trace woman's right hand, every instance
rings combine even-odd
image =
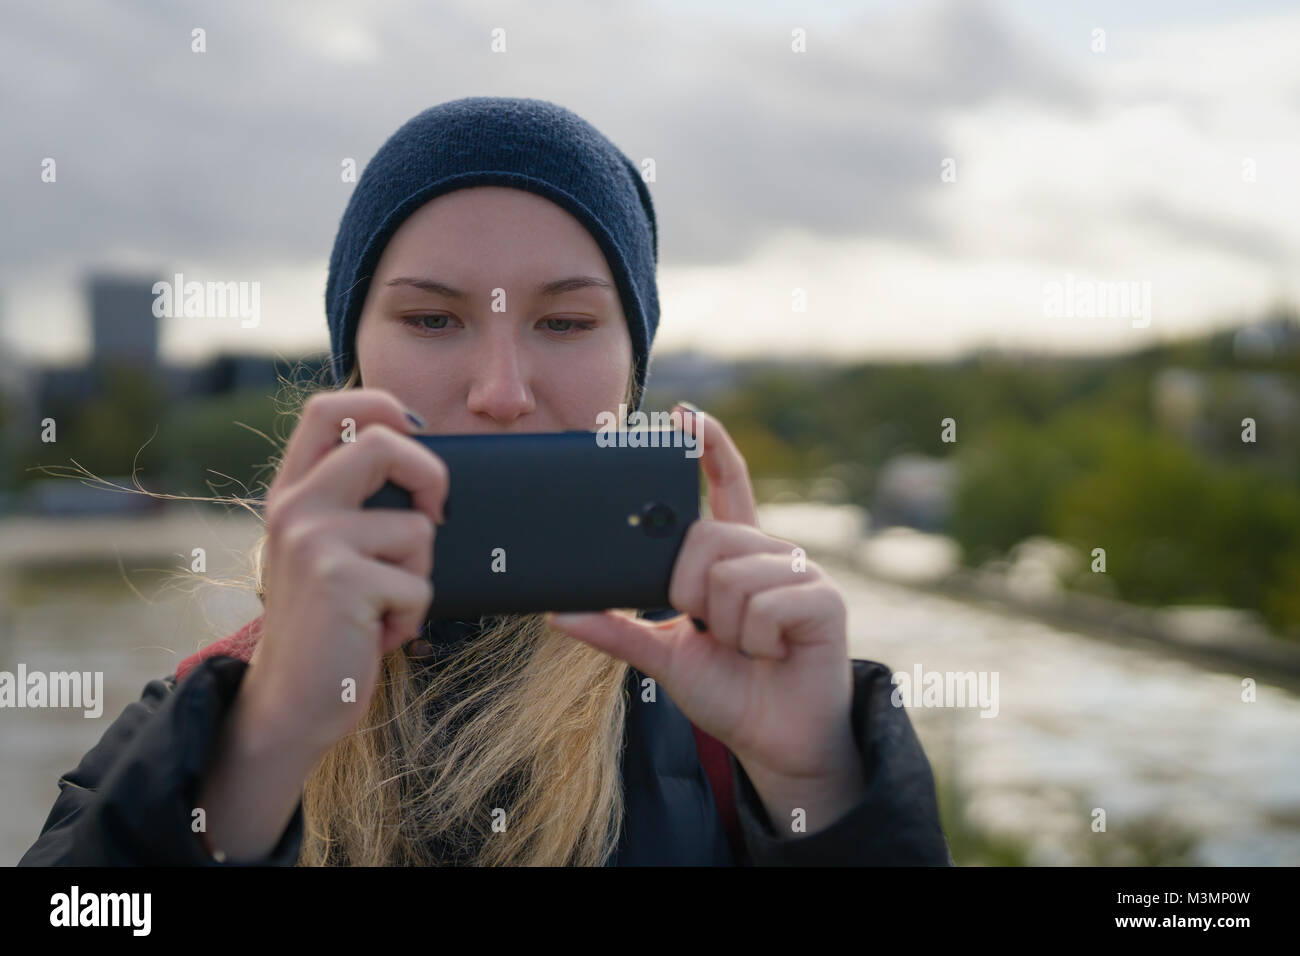
[[[266,498],[265,613],[259,646],[241,690],[257,702],[249,709],[271,725],[278,740],[294,740],[317,756],[357,726],[369,706],[383,656],[415,637],[425,621],[433,595],[431,580],[436,525],[441,523],[450,480],[446,464],[427,448],[405,437],[415,431],[401,403],[389,393],[378,389],[349,389],[310,397]],[[362,509],[362,503],[390,480],[413,493],[413,510]],[[341,441],[348,418],[353,422],[354,441]]]

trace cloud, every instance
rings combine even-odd
[[[688,4],[357,4],[327,2],[219,5],[88,2],[56,14],[49,4],[10,9],[0,41],[0,88],[19,91],[7,104],[0,154],[0,282],[13,289],[61,274],[68,285],[89,265],[212,271],[277,286],[285,306],[263,331],[281,342],[320,335],[325,263],[352,186],[339,177],[345,157],[363,164],[402,122],[431,104],[466,95],[534,96],[559,102],[589,119],[635,160],[654,157],[664,285],[678,288],[701,322],[727,286],[749,285],[729,302],[770,305],[773,349],[787,336],[787,288],[812,282],[844,318],[819,323],[826,350],[847,342],[844,321],[886,321],[854,340],[954,351],[1008,330],[1000,311],[1028,313],[1026,332],[1041,334],[1033,312],[1044,275],[1155,276],[1184,303],[1245,306],[1295,270],[1300,231],[1300,196],[1289,181],[1300,155],[1291,57],[1300,34],[1300,15],[1234,16],[1188,25],[1112,26],[1105,55],[1090,55],[1080,23],[1026,18],[1011,5],[950,0],[805,19],[798,4],[764,3],[761,15]],[[764,287],[785,256],[791,262],[781,291]],[[950,156],[958,163],[958,183],[941,183],[939,165]],[[790,30],[807,28],[807,54],[792,53]],[[58,162],[58,183],[40,182],[41,159]],[[206,30],[207,53],[192,53],[193,28]],[[1242,159],[1258,163],[1258,181],[1242,183]],[[495,28],[506,30],[506,54],[488,48]],[[743,316],[727,320],[727,335],[745,335]],[[820,278],[806,275],[815,260],[827,264]]]
[[[9,178],[0,187],[0,209],[17,228],[0,237],[0,269],[11,278],[35,262],[111,262],[133,249],[170,259],[229,257],[290,261],[326,256],[350,189],[338,175],[345,156],[363,163],[400,123],[432,103],[479,92],[506,92],[554,99],[586,116],[632,156],[656,158],[665,258],[683,262],[738,261],[772,230],[795,227],[831,236],[888,235],[926,241],[937,229],[916,199],[932,187],[946,149],[936,121],[942,113],[1008,94],[1032,98],[1054,108],[1077,108],[1087,100],[1080,88],[1014,37],[990,6],[952,2],[886,18],[860,17],[837,28],[812,26],[808,54],[791,53],[788,29],[744,22],[655,17],[646,8],[569,4],[485,10],[473,4],[426,6],[332,3],[206,6],[90,3],[56,17],[47,4],[11,9],[0,45],[0,83],[23,92],[6,116]],[[507,30],[507,54],[489,52],[489,30]],[[40,159],[56,159],[58,182],[40,182]],[[191,52],[191,30],[205,30],[206,53]]]
[[[1202,246],[1229,256],[1249,259],[1261,264],[1276,267],[1286,267],[1295,260],[1295,242],[1286,240],[1276,233],[1228,219],[1199,213],[1175,206],[1166,200],[1147,198],[1132,203],[1128,210],[1129,216],[1164,229],[1172,242]]]

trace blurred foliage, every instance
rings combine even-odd
[[[1008,552],[1017,542],[1038,534],[1067,542],[1087,554],[1104,547],[1110,592],[1121,599],[1148,604],[1220,604],[1257,611],[1276,632],[1300,640],[1300,349],[1253,361],[1236,358],[1228,331],[1202,340],[1153,348],[1118,357],[1069,359],[986,355],[948,364],[860,366],[797,379],[772,373],[754,378],[710,407],[738,438],[753,477],[810,478],[833,471],[835,462],[859,465],[848,485],[851,500],[871,510],[879,468],[903,453],[951,459],[958,472],[948,530],[962,545],[965,561],[973,566]],[[1171,370],[1192,377],[1201,391],[1193,415],[1163,418],[1156,396]],[[940,422],[947,417],[957,422],[957,442],[943,443]],[[1242,441],[1242,418],[1256,419],[1256,442]],[[1095,590],[1087,569],[1075,585]],[[1288,318],[1294,336],[1300,337],[1300,325]]]
[[[55,406],[50,416],[55,422],[55,441],[47,444],[36,443],[32,460],[42,464],[72,460],[101,474],[130,475],[138,462],[137,453],[150,442],[156,430],[159,410],[166,407],[164,393],[155,381],[129,367],[106,365],[96,369],[103,398],[77,405],[68,403]],[[140,460],[138,469],[142,480],[157,475],[157,469]]]
[[[259,480],[270,481],[269,461],[279,448],[267,439],[286,433],[286,422],[277,416],[271,387],[248,388],[223,395],[170,402],[151,379],[126,369],[108,369],[103,376],[103,394],[94,401],[57,406],[49,412],[58,424],[55,443],[33,442],[18,449],[16,480],[20,483],[68,473],[73,461],[98,478],[111,479],[121,487],[131,487],[130,475],[148,491],[177,495],[242,495],[260,493]]]
[[[1077,827],[1060,835],[1054,842],[1052,855],[1063,865],[1090,866],[1194,866],[1202,863],[1199,856],[1200,838],[1188,828],[1161,817],[1148,816],[1125,820],[1110,818],[1105,832],[1092,831],[1092,804],[1083,792],[1073,791],[1069,797]],[[977,822],[970,812],[971,794],[955,772],[949,770],[934,772],[941,824],[955,864],[959,866],[1018,866],[1041,865],[1032,840],[1024,834],[992,829]]]
[[[955,771],[943,772],[936,769],[934,773],[937,801],[941,823],[955,866],[1025,866],[1029,864],[1030,847],[1023,838],[990,831],[974,822],[969,812],[970,793],[961,783]]]
[[[178,494],[261,495],[273,477],[271,464],[291,426],[282,417],[278,422],[270,387],[238,390],[216,399],[193,400],[178,404],[171,409],[160,431],[158,453],[168,466],[167,490]]]

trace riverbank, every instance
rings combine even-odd
[[[1238,673],[1300,693],[1300,644],[1269,633],[1252,614],[1227,608],[1175,607],[1146,607],[1059,587],[1040,552],[1020,567],[1006,562],[994,569],[971,569],[959,566],[957,545],[946,537],[897,528],[866,535],[866,513],[851,505],[792,503],[762,505],[759,521],[765,531],[799,544],[819,560],[876,580],[969,602],[1076,631],[1092,638],[1124,644],[1137,640],[1199,666]]]

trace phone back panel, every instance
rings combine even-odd
[[[658,434],[659,447],[601,447],[597,432],[577,431],[526,434],[412,436],[444,460],[450,473],[445,523],[436,529],[431,620],[463,620],[491,614],[665,607],[672,569],[689,525],[699,518],[699,458],[688,456],[686,447],[672,447],[672,430],[649,430],[641,434]],[[411,495],[390,482],[364,503],[365,507],[410,508]],[[665,523],[646,520],[646,508],[655,502],[670,509],[673,518]]]

